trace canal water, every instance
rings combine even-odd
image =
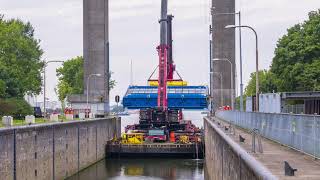
[[[204,180],[204,160],[182,159],[160,159],[106,159],[99,162],[71,177],[67,180],[126,180],[193,180]],[[189,111],[184,113],[184,119],[188,120],[192,120],[193,123],[200,128],[203,127],[203,114],[199,111]],[[134,115],[126,116],[122,117],[122,132],[126,126],[130,124],[138,123],[138,114],[132,114]]]

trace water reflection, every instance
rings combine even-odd
[[[89,168],[82,171],[78,174],[68,179],[69,180],[79,180],[96,179],[101,180],[105,179],[116,180],[127,180],[125,179],[134,180],[164,179],[167,180],[185,180],[189,179],[196,180],[204,180],[204,167],[203,160],[196,160],[174,159],[107,159],[109,160],[104,160],[94,165]]]

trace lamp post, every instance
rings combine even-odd
[[[240,111],[244,111],[243,94],[243,78],[242,71],[243,67],[242,50],[242,35],[241,28],[239,28],[239,47],[240,59],[239,57],[240,63]],[[212,8],[211,11],[212,16],[225,15],[238,15],[238,25],[241,26],[241,11],[234,13],[215,13],[213,12],[215,8]]]
[[[210,72],[210,77],[212,73],[213,74],[216,74],[220,76],[220,103],[222,107],[223,105],[223,95],[222,91],[223,87],[222,88],[223,84],[223,78],[221,73],[219,72]],[[213,93],[212,91],[210,95],[212,96],[210,98],[212,102],[213,96],[212,98],[213,94]],[[213,107],[211,107],[211,110],[213,110]]]
[[[89,82],[91,77],[93,76],[97,77],[101,77],[101,74],[90,74],[87,79],[87,100],[86,101],[88,110],[89,108],[89,85],[90,83]]]
[[[233,111],[234,109],[234,80],[233,76],[234,78],[233,70],[233,66],[232,62],[228,59],[224,58],[214,58],[216,59],[212,59],[212,61],[224,61],[229,63],[230,65],[231,71],[231,75],[230,73],[231,77],[231,92],[232,90],[231,95],[231,106]]]
[[[43,112],[45,116],[46,114],[46,68],[49,63],[62,63],[65,61],[55,60],[51,60],[53,61],[49,61],[45,62],[44,67],[43,66],[44,71],[43,74],[44,72],[43,78],[44,76],[44,82],[43,86],[44,90],[44,100],[43,104],[44,110]]]
[[[258,42],[258,35],[255,29],[250,26],[244,25],[239,26],[233,25],[228,25],[224,28],[228,29],[233,28],[247,28],[253,31],[255,35],[256,43],[256,102],[255,111],[259,111],[259,59]]]

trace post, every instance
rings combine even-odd
[[[44,96],[44,103],[43,101],[44,105],[43,103],[44,111],[44,115],[46,115],[46,66],[50,63],[58,63],[58,62],[62,63],[65,61],[56,60],[52,60],[54,61],[48,61],[44,63],[44,68],[43,66],[44,73],[43,71],[44,75],[44,82],[43,84],[44,88],[43,86],[44,92],[43,91]]]
[[[234,80],[233,76],[234,78],[233,70],[233,66],[232,62],[228,59],[224,58],[218,59],[220,58],[216,58],[211,61],[225,61],[229,63],[230,64],[231,72],[231,79],[230,77],[231,81],[231,105],[233,111],[234,109]]]
[[[242,67],[243,63],[242,58],[242,35],[241,28],[239,28],[239,45],[240,61],[240,111],[244,111],[243,93],[243,82]],[[239,10],[238,14],[239,20],[239,26],[241,26],[241,13]]]
[[[316,148],[316,130],[317,126],[316,117],[317,113],[314,113],[314,117],[313,132],[313,142],[314,140],[313,144],[314,154],[314,159],[317,159]]]
[[[212,74],[210,74],[210,79],[209,77],[210,81],[209,79],[210,83],[209,91],[210,93],[209,92],[210,96],[210,101],[211,109],[210,111],[212,115],[213,113],[213,102],[212,98],[213,100],[212,89]],[[210,38],[209,43],[209,60],[210,58],[209,63],[210,67],[209,72],[210,72],[214,71],[212,69],[212,64],[211,60],[212,56],[212,41]]]
[[[258,112],[259,110],[259,59],[258,42],[258,36],[256,30],[250,26],[243,25],[239,26],[233,25],[228,25],[224,28],[228,29],[231,28],[247,28],[253,31],[255,35],[256,43],[256,102],[255,111]]]
[[[259,69],[258,64],[259,66],[259,60],[258,45],[258,37],[256,31],[252,28],[250,28],[254,31],[256,38],[256,104],[255,108],[256,106],[256,111],[259,112]]]
[[[43,105],[44,111],[43,109],[44,119],[46,115],[46,65],[48,64],[45,64],[44,67],[44,82],[43,87],[44,85],[43,89],[44,87],[44,100]]]
[[[213,72],[212,63],[211,61],[212,57],[212,42],[211,35],[212,31],[212,27],[210,24],[209,29],[209,65],[210,67],[209,72]],[[214,105],[213,101],[212,86],[212,74],[210,74],[210,85],[209,90],[210,94],[209,92],[210,96],[210,103],[211,107],[210,112],[212,116],[213,114],[213,105]]]

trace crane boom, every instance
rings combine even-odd
[[[161,5],[161,18],[159,22],[160,22],[160,45],[157,47],[159,59],[159,71],[158,84],[159,82],[158,91],[158,108],[162,108],[161,109],[166,111],[168,102],[167,97],[167,85],[168,65],[168,54],[167,33],[167,13],[168,1],[166,0],[162,0]]]

